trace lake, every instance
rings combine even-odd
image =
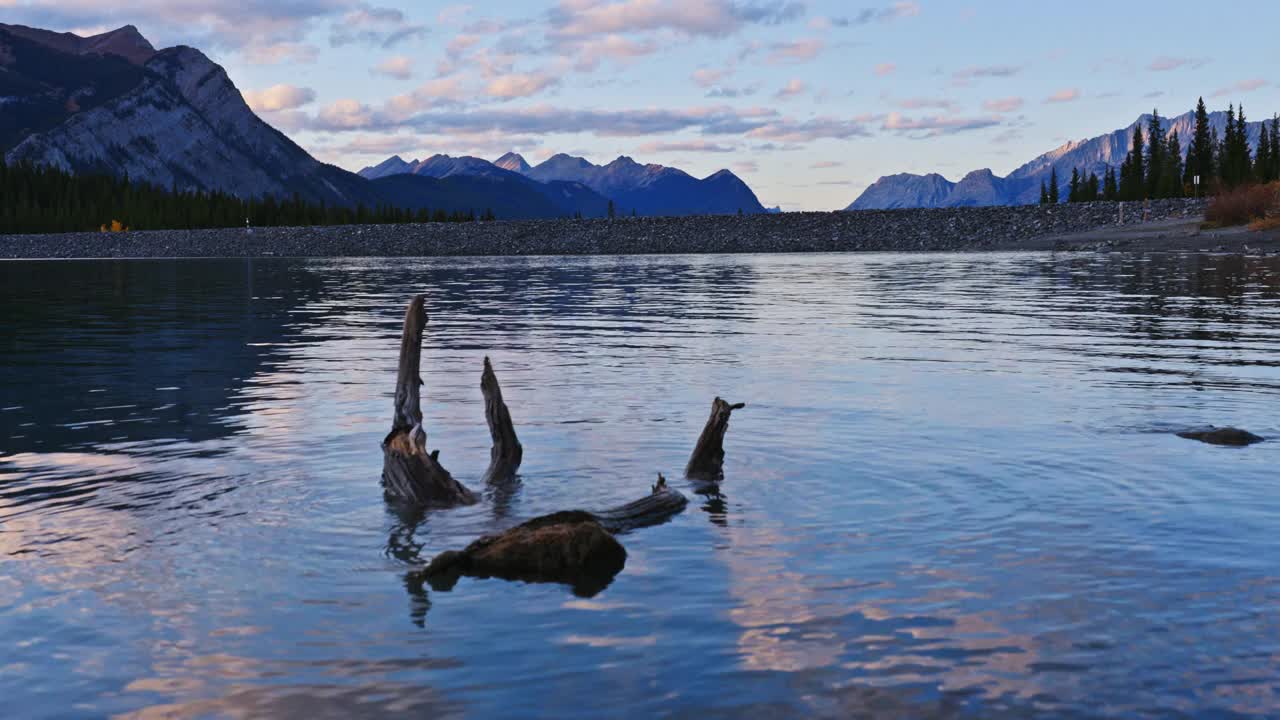
[[[1176,438],[1174,431],[1212,422],[1280,439],[1280,258],[1189,255],[911,254],[472,259],[0,262],[0,696],[13,717],[356,717],[407,714],[430,717],[1236,717],[1280,714],[1280,441],[1227,449]],[[438,553],[547,511],[614,506],[645,494],[660,471],[692,501],[672,522],[624,535],[627,566],[599,595],[580,597],[567,586],[464,579],[446,593],[421,585],[411,572]],[[424,291],[430,316],[423,355],[425,429],[444,466],[485,498],[478,506],[413,514],[387,506],[378,484],[405,302]],[[526,452],[518,486],[490,489],[477,484],[489,458],[479,381],[483,356],[491,356]],[[730,423],[724,483],[700,493],[679,475],[715,396],[748,404]]]

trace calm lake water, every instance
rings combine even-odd
[[[0,263],[0,715],[19,717],[169,716],[678,717],[1220,717],[1280,715],[1280,442],[1230,450],[1179,439],[1171,431],[1214,422],[1280,438],[1280,258],[1014,254]],[[674,521],[625,536],[627,568],[598,596],[577,598],[568,587],[464,579],[449,593],[413,583],[410,569],[481,534],[554,509],[607,507],[645,494],[659,470],[677,479],[715,395],[749,404],[732,418],[721,492],[696,495],[686,481],[672,480],[694,500]],[[484,354],[492,357],[526,451],[521,481],[473,507],[406,516],[385,505],[378,482],[404,304],[415,291],[427,292],[430,320],[423,359],[427,435],[446,466],[474,488],[489,456],[478,381]]]

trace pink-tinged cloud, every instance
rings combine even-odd
[[[733,34],[749,23],[776,24],[796,19],[803,15],[806,7],[800,2],[746,3],[729,0],[621,0],[614,2],[601,2],[597,0],[562,0],[549,14],[553,35],[567,37],[668,30],[690,35],[721,37]]]
[[[897,66],[893,63],[880,63],[875,66],[874,70],[874,74],[880,77],[884,77],[892,75],[896,72]]]
[[[659,49],[659,44],[651,40],[638,41],[627,38],[621,35],[612,34],[599,38],[592,38],[583,42],[562,46],[562,53],[575,56],[574,68],[583,72],[594,71],[604,59],[616,62],[624,62],[656,53]]]
[[[820,54],[825,47],[825,42],[819,38],[805,38],[796,41],[779,43],[773,45],[765,61],[771,64],[800,63],[812,60]]]
[[[404,80],[411,78],[413,73],[413,63],[411,59],[405,56],[394,56],[384,60],[371,70],[374,74],[381,75],[395,79]]]
[[[1269,82],[1260,78],[1245,80],[1223,88],[1214,91],[1210,97],[1222,97],[1230,95],[1234,93],[1245,93],[1257,90],[1269,86]]]
[[[805,120],[783,119],[767,123],[746,133],[753,139],[767,140],[782,143],[799,143],[810,142],[821,139],[847,139],[855,137],[865,137],[870,135],[864,121],[858,118],[848,119],[829,117],[819,117]]]
[[[1024,106],[1024,99],[1020,97],[1008,97],[984,101],[983,108],[986,112],[1005,113],[1015,112]]]
[[[797,97],[807,92],[807,85],[802,81],[798,79],[792,79],[782,88],[775,94],[775,98],[780,99],[789,99]]]
[[[1186,68],[1195,69],[1207,64],[1208,60],[1204,58],[1161,56],[1152,61],[1148,66],[1148,70],[1158,72],[1171,71]]]
[[[1077,88],[1065,88],[1054,93],[1045,99],[1045,103],[1053,104],[1058,103],[1066,103],[1078,100],[1081,96],[1081,91]]]
[[[261,44],[251,44],[243,47],[241,51],[246,61],[255,65],[269,65],[280,64],[288,62],[302,64],[315,63],[319,56],[319,48],[310,44],[294,42],[270,42]]]
[[[257,112],[277,112],[296,109],[314,101],[317,95],[312,89],[284,84],[278,84],[265,89],[248,91],[243,94],[244,99],[251,109]]]
[[[835,169],[844,167],[844,163],[839,161],[820,161],[813,163],[810,167],[810,169]]]
[[[558,84],[558,79],[544,73],[514,73],[493,78],[486,86],[485,93],[491,97],[507,100],[532,96]]]
[[[353,99],[342,99],[334,102],[320,110],[316,118],[316,129],[322,129],[339,131],[361,129],[369,126],[375,123],[375,113],[368,107]]]

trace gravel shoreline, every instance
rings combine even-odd
[[[0,258],[319,257],[389,257],[830,252],[875,251],[978,251],[1042,249],[1035,240],[1076,237],[1084,248],[1090,234],[1120,229],[1120,204],[1099,202],[1073,205],[893,210],[764,215],[516,221],[284,228],[197,230],[0,236]],[[1189,225],[1203,216],[1203,200],[1164,200],[1143,204],[1125,203],[1123,228],[1178,221]]]

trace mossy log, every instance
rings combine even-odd
[[[710,415],[699,438],[685,470],[686,477],[691,480],[707,482],[717,482],[723,479],[723,462],[725,454],[723,442],[732,412],[745,407],[745,403],[730,404],[717,396],[713,401]]]

